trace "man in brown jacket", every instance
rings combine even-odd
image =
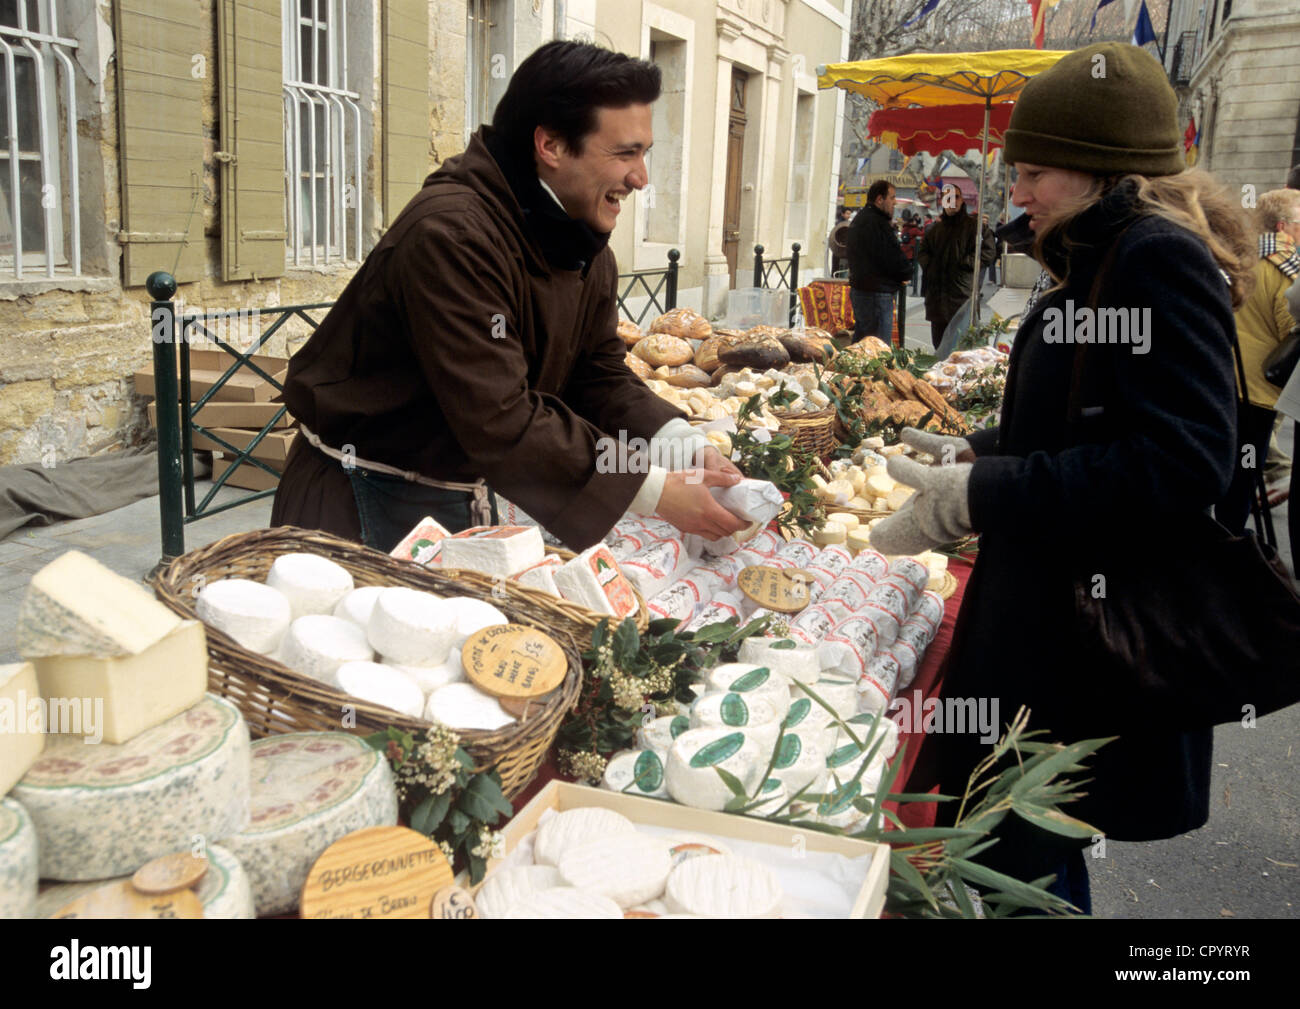
[[[624,365],[625,345],[617,335],[616,262],[607,242],[625,198],[648,183],[644,155],[652,141],[650,104],[660,95],[660,70],[650,64],[586,44],[553,41],[539,48],[520,66],[495,112],[493,125],[476,131],[466,151],[434,172],[380,240],[318,329],[290,363],[284,399],[302,425],[273,504],[272,523],[320,528],[387,551],[426,514],[455,531],[486,521],[486,486],[518,505],[571,548],[582,549],[602,539],[624,512],[657,513],[684,531],[719,539],[747,525],[713,501],[707,488],[734,484],[739,472]],[[675,471],[653,464],[636,439],[679,461]],[[598,465],[618,443],[618,466]]]

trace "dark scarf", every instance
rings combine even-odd
[[[561,270],[580,271],[584,277],[596,255],[607,246],[609,235],[595,232],[585,222],[570,217],[542,186],[533,165],[523,163],[511,153],[502,136],[490,127],[484,126],[482,130],[485,143],[506,179],[522,210],[528,235],[537,245],[551,266]]]

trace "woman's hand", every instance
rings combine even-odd
[[[747,528],[750,524],[719,505],[707,488],[732,486],[740,479],[739,475],[707,469],[696,469],[668,472],[656,513],[685,533],[700,535],[711,541],[721,539]]]
[[[697,466],[708,471],[734,475],[743,478],[743,474],[732,462],[728,460],[714,447],[710,446],[701,450],[697,455]]]

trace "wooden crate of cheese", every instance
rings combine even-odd
[[[781,857],[803,860],[810,853],[823,853],[853,859],[868,857],[866,875],[847,916],[854,918],[879,918],[884,906],[889,869],[889,846],[768,821],[760,818],[693,808],[665,801],[628,795],[618,792],[552,780],[503,829],[504,855],[488,862],[488,874],[475,892],[479,893],[525,837],[535,831],[547,810],[559,812],[581,808],[601,808],[622,814],[639,826],[667,828],[682,834],[705,835],[726,844],[727,840],[769,845],[782,851]]]

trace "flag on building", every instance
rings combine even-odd
[[[1040,49],[1044,48],[1045,34],[1045,23],[1047,9],[1056,5],[1061,0],[1027,0],[1031,9],[1032,23],[1031,36],[1034,47]]]
[[[914,17],[903,23],[903,27],[907,27],[921,20],[934,10],[939,4],[940,0],[926,0],[926,2],[920,11]]]
[[[1184,134],[1184,141],[1185,151],[1190,150],[1195,144],[1199,133],[1193,115],[1190,119]]]
[[[1140,47],[1152,42],[1156,42],[1157,38],[1145,0],[1142,0],[1139,10],[1137,21],[1132,38],[1132,44]]]
[[[1104,7],[1116,1],[1114,0],[1100,0],[1094,13],[1090,24],[1089,33],[1095,32],[1097,17],[1103,7]]]

